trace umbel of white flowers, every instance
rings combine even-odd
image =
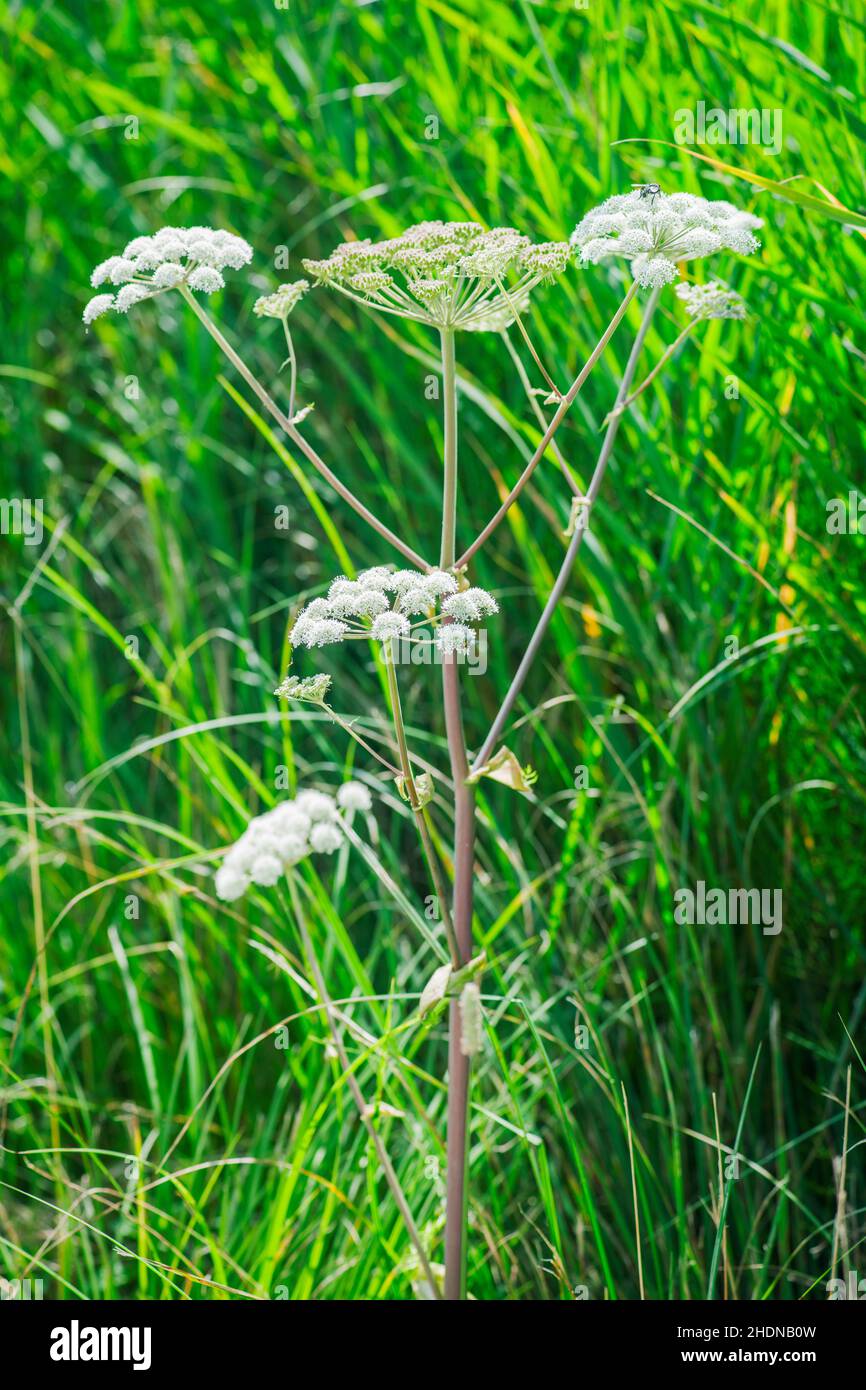
[[[183,228],[165,227],[152,236],[138,236],[128,243],[121,255],[112,256],[98,265],[92,273],[91,283],[95,288],[106,283],[121,287],[116,294],[102,293],[92,298],[84,308],[83,319],[86,325],[107,312],[126,313],[134,304],[183,285],[194,291],[210,294],[224,287],[223,268],[239,269],[250,262],[253,254],[252,247],[243,239],[226,231],[202,227]]]
[[[362,572],[355,581],[341,576],[331,582],[327,597],[313,599],[298,616],[289,635],[292,646],[320,647],[354,638],[373,639],[384,643],[392,639],[427,641],[418,635],[418,628],[428,625],[437,627],[436,646],[442,655],[465,656],[471,649],[474,633],[469,625],[497,612],[498,604],[486,590],[475,587],[460,589],[453,574],[438,570],[426,574],[416,570],[393,571],[382,565]]]
[[[441,329],[492,331],[503,328],[527,307],[529,292],[541,282],[564,272],[570,255],[567,242],[534,243],[513,228],[501,227],[486,231],[477,223],[430,221],[414,225],[397,237],[376,242],[368,239],[344,242],[325,260],[303,260],[303,267],[314,280],[371,307]]]
[[[284,801],[271,810],[251,820],[241,837],[231,846],[215,876],[215,887],[218,898],[232,902],[241,897],[253,883],[263,886],[275,885],[286,870],[312,853],[331,854],[340,847],[344,837],[339,813],[369,812],[373,803],[370,792],[361,782],[349,781],[339,788],[336,797],[314,790],[302,790],[294,800]]]
[[[740,295],[718,282],[711,281],[705,284],[691,284],[681,283],[676,286],[675,293],[684,304],[688,315],[694,320],[718,318],[746,319],[747,307]]]
[[[595,264],[610,256],[622,256],[630,262],[635,281],[644,286],[661,286],[678,278],[677,262],[705,256],[727,249],[743,255],[753,254],[760,246],[753,233],[763,223],[761,219],[740,210],[727,201],[712,201],[688,193],[652,194],[645,189],[611,197],[586,215],[574,230],[570,241],[583,263]]]

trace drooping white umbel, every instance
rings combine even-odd
[[[314,790],[303,790],[292,800],[284,801],[269,811],[252,819],[239,839],[231,846],[215,876],[215,887],[218,898],[232,902],[241,897],[253,883],[263,886],[275,885],[285,871],[312,853],[332,854],[344,842],[340,811],[370,810],[372,802],[369,790],[362,783],[349,781],[339,789],[336,799],[329,794]]]

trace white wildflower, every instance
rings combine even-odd
[[[321,703],[325,700],[332,682],[332,677],[324,672],[303,678],[287,676],[275,690],[274,694],[281,698],[288,698],[317,703]]]
[[[108,281],[114,284],[119,284],[125,279],[131,279],[135,272],[135,265],[132,261],[116,256],[112,256],[96,266],[91,275],[91,286],[96,287]],[[119,268],[127,265],[129,269],[127,275],[118,274]]]
[[[715,280],[702,285],[681,283],[676,287],[675,294],[682,300],[691,319],[722,318],[745,319],[747,311],[746,305],[740,295]]]
[[[294,805],[307,816],[311,822],[316,822],[334,819],[336,815],[336,809],[334,799],[328,794],[313,790],[304,790],[297,795]]]
[[[237,868],[228,863],[224,863],[217,871],[215,877],[215,890],[218,897],[224,901],[234,901],[242,897],[249,885],[248,877]]]
[[[457,591],[458,585],[454,576],[446,571],[436,570],[426,573],[414,570],[404,570],[391,573],[386,586],[398,595],[398,603],[402,608],[402,600],[411,594],[415,599],[422,595],[426,600],[425,607],[429,608],[439,599]]]
[[[438,598],[455,593],[458,587],[456,578],[447,571],[435,570],[424,576],[421,582],[424,588],[434,597]]]
[[[463,634],[474,635],[467,625],[499,611],[495,599],[483,589],[473,588],[458,592],[458,580],[448,571],[392,570],[384,565],[363,571],[356,581],[340,575],[330,583],[327,597],[314,598],[299,614],[289,635],[293,646],[314,647],[349,640],[370,639],[383,642],[396,638],[412,638],[412,617],[420,615],[435,628],[444,618],[460,620],[448,624],[450,631],[439,645],[441,651],[466,654],[467,642]],[[316,698],[313,686],[308,694],[298,678],[289,678],[276,690],[278,695],[293,698]]]
[[[492,595],[480,588],[472,587],[452,595],[443,601],[442,612],[462,623],[476,621],[498,612],[498,605]]]
[[[91,298],[86,305],[82,316],[84,324],[88,325],[97,318],[112,309],[114,305],[114,296],[110,294],[100,294]]]
[[[410,632],[410,624],[408,618],[402,614],[393,612],[385,612],[374,619],[371,631],[371,635],[374,640],[384,641],[393,638],[408,636]]]
[[[324,617],[313,617],[302,612],[289,634],[289,640],[294,646],[319,647],[342,641],[348,630],[347,623]]]
[[[117,312],[126,313],[135,304],[149,297],[152,292],[148,286],[137,282],[124,285],[119,291],[114,302],[114,307]]]
[[[356,780],[350,780],[342,785],[337,791],[336,798],[338,806],[343,810],[349,812],[369,812],[372,807],[372,797],[368,788],[362,783]]]
[[[331,615],[341,618],[348,617],[374,617],[388,609],[389,603],[385,594],[378,588],[339,577],[331,583],[327,601]]]
[[[608,256],[621,255],[631,262],[632,273],[640,285],[661,286],[679,277],[676,262],[698,258],[728,249],[744,255],[752,254],[759,246],[753,231],[762,225],[762,220],[723,200],[711,201],[699,196],[685,193],[646,195],[646,190],[634,190],[629,193],[612,197],[586,215],[574,230],[570,243],[584,263],[596,264]]]
[[[181,264],[174,262],[164,262],[155,269],[152,277],[154,285],[163,288],[172,288],[179,284],[184,278],[186,272]]]
[[[198,265],[188,276],[187,283],[190,289],[210,294],[216,292],[225,287],[225,280],[219,270],[207,265]]]
[[[215,892],[222,901],[236,901],[253,885],[271,886],[277,883],[285,871],[312,853],[332,854],[343,842],[344,836],[339,809],[368,811],[372,803],[366,788],[356,782],[347,782],[340,790],[337,797],[312,789],[302,790],[295,799],[282,802],[271,810],[251,820],[242,835],[228,850],[215,876]]]
[[[250,877],[254,883],[263,886],[272,886],[279,881],[283,871],[283,865],[280,859],[275,854],[265,853],[256,857],[253,861],[250,868]]]
[[[379,566],[362,571],[358,576],[357,582],[365,588],[374,588],[387,589],[393,571],[387,566]]]
[[[100,263],[92,272],[91,283],[95,287],[107,282],[125,286],[111,303],[92,312],[85,322],[110,309],[124,314],[133,305],[153,294],[186,285],[193,291],[211,294],[225,286],[221,271],[227,268],[240,269],[252,259],[252,248],[246,241],[228,232],[204,227],[182,228],[166,227],[151,236],[139,236],[129,242],[121,256],[113,256]]]
[[[343,835],[338,825],[323,821],[314,825],[310,833],[310,845],[313,850],[320,853],[331,854],[339,848],[343,840]]]
[[[474,630],[465,625],[454,622],[440,626],[436,641],[437,648],[441,655],[445,656],[464,657],[470,653],[476,636]]]
[[[403,588],[397,598],[397,606],[402,614],[413,615],[427,613],[435,603],[435,598],[423,584],[419,583]]]

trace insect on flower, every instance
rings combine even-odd
[[[653,185],[646,185],[627,194],[613,196],[585,215],[572,234],[571,244],[583,264],[596,264],[610,256],[621,256],[630,262],[632,272],[639,285],[654,287],[670,283],[679,277],[677,262],[699,258],[728,249],[742,255],[751,255],[760,246],[753,232],[762,225],[762,220],[724,200],[713,201],[687,193],[664,194]]]
[[[652,202],[661,192],[661,187],[656,183],[641,185],[633,185],[633,188],[639,189],[639,194],[642,199],[649,198]]]

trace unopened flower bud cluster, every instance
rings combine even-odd
[[[683,303],[689,316],[695,320],[719,318],[745,319],[747,311],[746,304],[740,295],[716,281],[711,281],[705,284],[690,284],[682,283],[676,286],[675,293]]]
[[[308,281],[302,279],[298,281],[280,285],[276,291],[270,295],[258,298],[253,307],[254,314],[261,317],[269,317],[281,320],[285,320],[308,291],[310,287]]]

